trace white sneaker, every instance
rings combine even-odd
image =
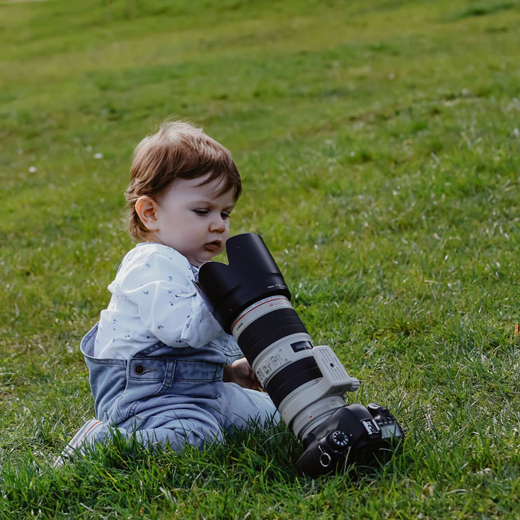
[[[56,460],[53,465],[53,468],[58,468],[65,464],[77,449],[86,441],[93,440],[99,431],[104,425],[102,421],[95,419],[91,419],[85,423],[71,440],[61,454]]]

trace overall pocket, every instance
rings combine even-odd
[[[223,365],[209,362],[197,361],[179,360],[176,365],[172,384],[169,393],[179,396],[184,396],[188,401],[191,399],[215,399],[218,395],[218,382],[222,382],[223,369]]]
[[[133,357],[128,362],[126,376],[126,387],[117,404],[117,411],[119,416],[123,421],[134,415],[135,411],[139,403],[153,397],[162,395],[171,387],[175,365],[175,361],[166,359],[143,357]]]

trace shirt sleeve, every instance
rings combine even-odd
[[[190,346],[196,348],[202,347],[216,337],[225,333],[205,304],[192,281],[192,272],[188,262],[173,250],[171,257],[155,253],[146,256],[138,262],[133,262],[118,273],[113,288],[119,295],[135,304],[144,327],[162,342],[173,347],[181,347]]]

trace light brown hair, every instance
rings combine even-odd
[[[233,188],[235,203],[242,191],[240,175],[229,151],[220,144],[205,134],[203,130],[185,122],[165,121],[157,132],[143,139],[134,150],[130,184],[125,192],[128,214],[128,229],[131,236],[138,240],[145,240],[148,232],[135,209],[136,201],[142,196],[148,196],[155,200],[177,179],[193,179],[210,174],[203,184],[207,184],[218,179],[223,179],[221,194]]]

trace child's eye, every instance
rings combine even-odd
[[[229,219],[230,217],[230,213],[226,212],[222,212],[221,215],[223,219]]]
[[[208,214],[209,212],[209,210],[201,209],[197,209],[193,211],[200,216],[204,216]]]

